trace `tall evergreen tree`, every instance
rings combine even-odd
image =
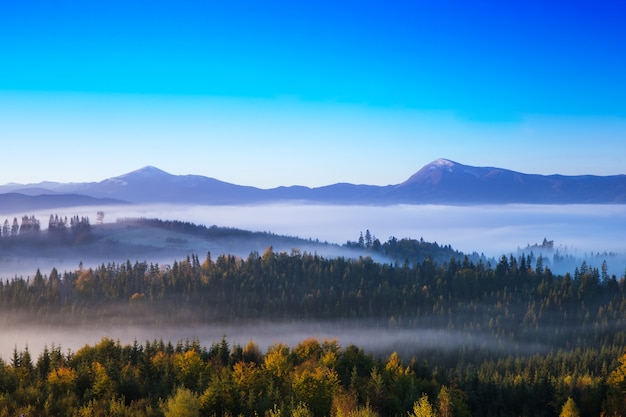
[[[559,415],[559,417],[580,417],[580,413],[574,401],[570,396],[564,404]]]
[[[364,239],[365,241],[365,247],[369,249],[370,248],[372,247],[373,240],[370,232],[367,228]]]
[[[11,236],[17,236],[19,232],[19,224],[17,218],[15,217],[12,224],[11,229]]]
[[[11,228],[8,219],[5,219],[2,230],[2,236],[5,237],[9,237],[11,233]]]

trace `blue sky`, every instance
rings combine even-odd
[[[0,182],[96,181],[152,164],[174,174],[200,174],[231,182],[262,187],[297,184],[315,186],[339,182],[386,184],[402,182],[426,163],[441,157],[470,165],[507,167],[521,172],[606,175],[626,173],[626,26],[622,23],[626,8],[623,2],[357,1],[228,1],[107,1],[4,1],[0,6],[0,139],[2,159]]]

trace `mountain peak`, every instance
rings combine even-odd
[[[153,166],[148,165],[134,171],[132,171],[114,178],[118,180],[123,179],[127,179],[131,177],[146,179],[151,179],[155,178],[168,177],[172,175],[160,169]]]
[[[105,197],[136,203],[150,203],[154,202],[206,204],[248,204],[261,202],[306,201],[336,204],[506,204],[515,203],[538,204],[613,204],[626,202],[626,175],[603,177],[524,174],[502,168],[469,166],[442,158],[427,164],[403,183],[383,187],[340,183],[328,186],[310,189],[305,187],[282,187],[266,190],[226,183],[215,179],[197,175],[173,175],[153,166],[147,166],[120,176],[93,183],[48,183],[0,186],[0,193],[20,191],[34,195],[49,194],[78,194],[99,198]]]
[[[438,159],[426,165],[424,168],[428,168],[432,169],[437,168],[451,168],[455,166],[458,166],[459,164],[453,161],[447,159],[441,158]]]
[[[137,174],[145,176],[151,176],[170,175],[172,175],[156,167],[149,165],[148,165],[134,171],[128,174]]]
[[[462,165],[448,159],[440,158],[424,166],[401,185],[404,185],[426,181],[432,183],[438,183],[441,179],[444,172],[452,172],[455,168],[462,167]]]
[[[158,181],[168,177],[171,177],[172,175],[156,167],[148,165],[137,170],[126,173],[119,176],[106,179],[100,182],[104,184],[112,184],[127,185],[129,181],[134,182],[138,181],[142,182],[149,181]]]

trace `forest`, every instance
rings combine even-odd
[[[328,258],[294,249],[290,253],[274,251],[271,247],[243,258],[231,255],[191,254],[168,265],[128,261],[66,271],[35,271],[34,276],[6,278],[0,281],[0,312],[4,325],[38,324],[67,326],[108,321],[113,310],[120,326],[132,323],[156,325],[255,321],[259,318],[279,322],[327,321],[337,323],[355,322],[379,330],[381,337],[398,330],[436,329],[454,334],[461,342],[448,347],[399,345],[395,352],[368,352],[356,345],[341,346],[337,340],[304,339],[294,347],[279,342],[263,350],[252,340],[244,346],[230,344],[227,337],[207,347],[195,340],[173,341],[136,341],[128,346],[107,338],[73,352],[53,345],[39,353],[17,345],[11,357],[0,361],[0,416],[100,416],[240,416],[608,416],[626,416],[626,279],[608,274],[605,263],[599,269],[584,262],[571,273],[556,275],[538,258],[526,254],[505,256],[494,262],[453,254],[446,261],[405,256],[405,261],[382,263],[365,256],[357,258]],[[408,240],[400,245],[437,249],[440,245]],[[380,248],[398,248],[398,240],[391,239]],[[183,227],[178,223],[162,223],[161,227]]]

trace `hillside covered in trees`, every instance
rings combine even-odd
[[[384,358],[376,358],[354,345],[343,347],[333,340],[307,339],[292,347],[277,342],[264,352],[253,342],[231,346],[225,338],[207,348],[194,340],[174,343],[156,340],[124,345],[107,338],[92,346],[85,346],[75,352],[63,353],[59,346],[48,347],[35,359],[28,350],[16,350],[9,361],[0,361],[0,416],[166,416],[355,416],[359,417],[390,416],[428,417],[441,416],[622,416],[626,410],[623,392],[626,382],[626,355],[619,356],[619,362],[612,357],[613,351],[577,350],[550,355],[485,361],[475,364],[459,364],[456,368],[446,369],[429,366],[422,357],[404,360],[394,353]]]
[[[113,263],[124,263],[129,259],[153,263],[170,264],[173,259],[183,259],[189,254],[229,254],[244,258],[251,252],[262,252],[269,246],[280,252],[296,250],[302,252],[315,253],[325,257],[344,257],[352,259],[368,256],[379,262],[388,263],[409,261],[420,262],[429,257],[434,261],[442,263],[454,256],[459,260],[465,255],[445,245],[406,238],[398,239],[391,237],[388,242],[382,243],[376,238],[371,242],[348,242],[343,245],[321,241],[317,239],[280,235],[265,231],[252,231],[229,227],[207,226],[181,221],[146,218],[121,218],[109,223],[102,223],[103,212],[99,212],[94,226],[88,217],[75,215],[69,217],[51,213],[46,229],[39,219],[32,215],[21,216],[21,223],[16,216],[11,222],[7,217],[0,229],[0,277],[30,275],[38,267],[43,271],[50,271],[53,267],[62,270],[76,268],[80,263],[91,266]],[[473,253],[469,258],[476,262],[480,257]]]
[[[397,345],[397,353],[367,353],[357,346],[340,347],[336,342],[303,341],[301,347],[273,346],[263,355],[255,348],[228,347],[227,339],[218,347],[204,348],[195,343],[173,347],[167,341],[123,346],[110,340],[64,355],[56,346],[33,361],[27,348],[15,351],[12,359],[0,366],[0,416],[25,411],[33,415],[78,415],[167,415],[180,402],[195,405],[202,415],[330,415],[405,415],[416,407],[445,407],[438,415],[509,416],[557,416],[570,396],[581,416],[622,415],[625,407],[623,362],[626,343],[626,281],[584,263],[571,274],[556,275],[537,258],[533,264],[529,256],[503,257],[495,264],[452,258],[440,264],[427,257],[423,262],[380,263],[368,258],[327,258],[307,252],[277,252],[269,248],[262,253],[252,252],[246,257],[191,254],[168,265],[129,261],[61,272],[53,268],[47,275],[38,270],[33,277],[5,279],[0,284],[0,311],[4,321],[16,325],[36,322],[53,326],[111,321],[111,310],[116,324],[175,324],[241,322],[261,319],[279,322],[319,321],[353,323],[380,330],[380,337],[387,337],[397,331],[435,330],[441,341],[431,346]],[[450,408],[438,405],[449,396]],[[444,336],[454,334],[455,344]]]

